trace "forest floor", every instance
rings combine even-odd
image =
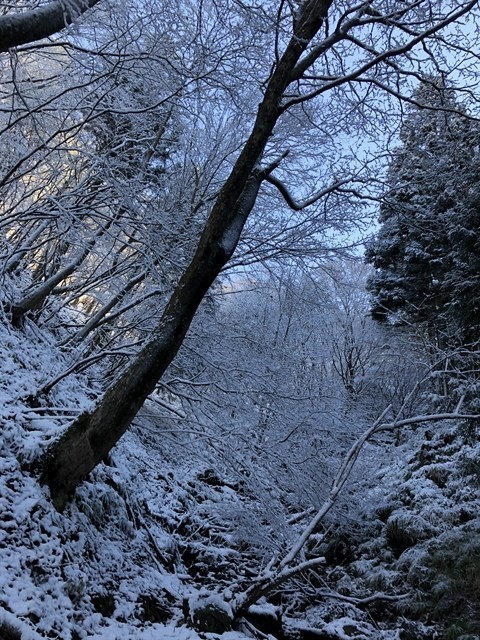
[[[0,640],[76,639],[195,640],[199,638],[237,640],[247,637],[305,640],[344,640],[348,638],[387,640],[472,640],[480,638],[480,450],[477,425],[447,424],[402,435],[401,444],[389,443],[379,465],[371,468],[367,483],[348,487],[340,518],[334,510],[305,550],[305,558],[325,557],[323,566],[286,584],[250,609],[249,618],[231,623],[230,603],[235,594],[243,592],[268,561],[269,540],[275,538],[272,522],[262,517],[268,507],[215,454],[215,447],[192,434],[190,446],[164,427],[153,405],[147,407],[109,457],[79,488],[72,502],[61,515],[52,507],[46,488],[39,484],[35,461],[75,415],[91,407],[100,388],[89,376],[71,375],[58,384],[45,402],[32,407],[31,396],[65,365],[52,337],[28,321],[21,331],[5,326],[1,329],[0,400]],[[363,466],[371,464],[386,442],[374,443]],[[286,524],[293,514],[286,509],[276,517]],[[302,530],[302,520],[289,526],[294,533]]]

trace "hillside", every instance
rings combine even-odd
[[[199,603],[212,602],[228,612],[229,602],[252,581],[278,547],[279,537],[287,544],[301,528],[301,521],[290,525],[292,505],[275,499],[275,479],[268,479],[268,470],[256,469],[264,485],[258,496],[252,492],[252,482],[242,481],[239,470],[195,434],[176,433],[164,424],[154,405],[149,405],[109,457],[78,490],[75,499],[61,515],[51,506],[46,489],[40,485],[34,459],[60,434],[67,420],[91,405],[99,388],[85,375],[69,376],[56,386],[45,406],[31,406],[31,397],[46,378],[62,368],[62,357],[49,334],[29,322],[21,332],[3,324],[1,390],[2,398],[0,603],[4,622],[3,638],[60,638],[170,638],[177,640],[213,636],[225,621],[194,616]],[[304,557],[325,556],[324,565],[288,582],[252,609],[251,622],[235,621],[235,630],[222,632],[223,639],[269,635],[278,638],[474,639],[479,635],[480,522],[479,518],[480,450],[475,426],[448,423],[402,434],[399,445],[383,439],[366,447],[357,478],[310,541]],[[270,491],[276,506],[268,505],[264,491]]]

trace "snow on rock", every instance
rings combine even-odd
[[[371,638],[371,628],[368,628],[367,625],[363,625],[357,621],[347,617],[343,617],[327,624],[322,630],[323,634],[328,637],[329,635],[333,638],[338,638],[338,640],[351,640],[352,638],[365,639]]]
[[[198,631],[212,633],[223,633],[230,630],[234,615],[231,606],[222,598],[218,594],[212,593],[208,593],[202,590],[194,597],[189,598],[188,602],[189,616],[195,627]]]

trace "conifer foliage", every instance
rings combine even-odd
[[[401,131],[402,146],[393,154],[388,173],[388,189],[380,209],[380,230],[366,251],[367,260],[376,269],[368,284],[372,299],[372,315],[380,322],[405,323],[424,326],[429,337],[439,346],[459,346],[476,340],[480,319],[480,298],[478,269],[480,258],[479,212],[480,201],[476,179],[479,160],[479,141],[480,129],[477,121],[469,116],[457,100],[453,89],[447,86],[442,78],[431,78],[422,82],[412,97],[412,103]]]

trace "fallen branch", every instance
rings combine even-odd
[[[366,442],[375,434],[382,431],[387,431],[426,422],[465,419],[480,420],[480,414],[459,414],[460,402],[456,411],[425,415],[420,415],[400,420],[395,419],[390,422],[384,422],[384,418],[391,410],[391,404],[385,409],[369,429],[364,432],[355,442],[346,455],[333,481],[329,495],[323,504],[297,539],[290,550],[278,564],[272,559],[250,587],[242,594],[238,595],[233,606],[237,618],[242,616],[251,605],[274,590],[282,583],[308,569],[312,569],[324,563],[324,558],[317,558],[296,564],[293,564],[304,547],[326,515],[330,511],[349,476],[358,457]],[[400,596],[381,594],[375,594],[364,599],[352,598],[338,594],[324,593],[325,596],[340,598],[357,605],[365,605],[379,599],[390,600],[394,601],[406,597],[406,594]],[[404,409],[402,404],[400,412]]]
[[[320,597],[337,599],[357,606],[365,606],[371,604],[380,600],[385,601],[393,602],[404,599],[411,595],[407,593],[405,594],[391,595],[380,593],[374,594],[365,598],[358,598],[344,595],[334,592],[318,592],[315,597]]]

